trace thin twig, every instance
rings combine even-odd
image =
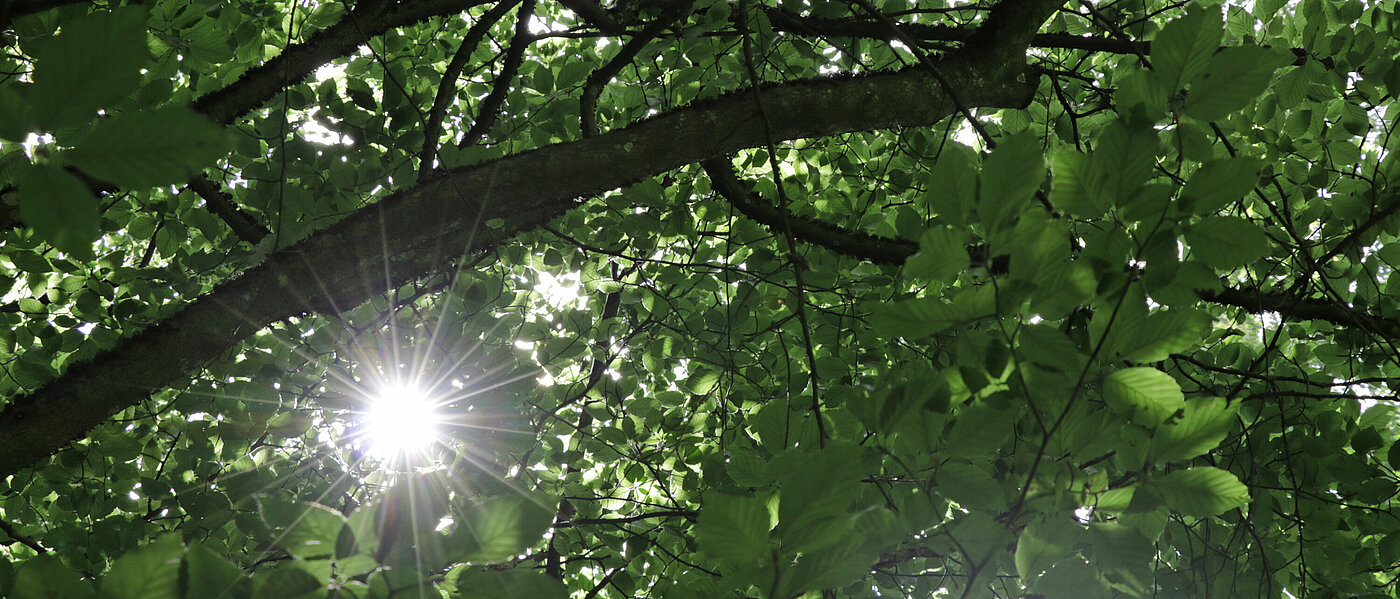
[[[815,416],[819,446],[825,448],[827,434],[824,425],[819,392],[817,362],[815,357],[810,325],[806,314],[805,285],[803,271],[806,260],[798,254],[795,237],[788,218],[789,202],[784,187],[771,131],[771,124],[763,103],[761,83],[754,64],[752,41],[747,23],[749,16],[749,0],[740,0],[738,21],[741,31],[743,56],[746,70],[749,77],[756,111],[762,124],[770,169],[779,200],[779,210],[782,217],[782,226],[795,281],[795,309],[800,324],[807,357],[812,400],[811,410]]]

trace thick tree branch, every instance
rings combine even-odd
[[[1203,300],[1215,304],[1238,307],[1253,313],[1277,312],[1287,320],[1320,320],[1340,326],[1374,332],[1392,339],[1400,339],[1400,320],[1372,315],[1348,306],[1331,301],[1316,299],[1300,299],[1290,294],[1267,292],[1255,290],[1226,288],[1220,291],[1199,291],[1198,296]]]
[[[663,114],[629,127],[582,140],[550,146],[476,166],[453,169],[424,180],[350,216],[291,247],[272,254],[259,266],[190,303],[184,310],[69,371],[32,394],[11,399],[0,415],[0,478],[46,458],[120,410],[185,377],[265,325],[299,314],[348,308],[422,276],[446,268],[462,255],[494,246],[567,211],[583,199],[680,166],[767,143],[748,94],[735,94]],[[850,132],[935,124],[952,113],[953,105],[925,70],[919,69],[848,78],[797,81],[768,87],[763,91],[773,140],[819,137]],[[1022,107],[1030,102],[1037,86],[1036,76],[1024,65],[986,64],[985,56],[1003,56],[1004,52],[949,56],[938,66],[969,106]],[[997,8],[1035,11],[1046,18],[1057,4],[1044,0],[1009,0]]]

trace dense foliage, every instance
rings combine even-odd
[[[1400,107],[1400,11],[1392,1],[954,0],[105,0],[0,0],[0,472],[0,597],[33,598],[804,597],[1400,597],[1400,423],[1394,397],[1400,385],[1400,242],[1400,163],[1389,156]],[[442,405],[438,415],[417,417],[420,438],[441,431],[425,455],[375,452],[369,406],[384,389],[416,387]]]

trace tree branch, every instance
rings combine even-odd
[[[236,81],[220,89],[200,97],[194,103],[194,108],[218,123],[228,124],[238,117],[262,105],[285,87],[303,80],[332,59],[349,54],[372,38],[392,28],[406,26],[434,16],[455,14],[486,3],[490,0],[416,0],[412,2],[390,2],[361,0],[352,11],[335,24],[314,34],[304,42],[289,47],[278,56],[246,72]]]
[[[767,143],[749,96],[741,93],[671,111],[631,126],[577,141],[558,144],[426,178],[270,257],[237,279],[224,283],[165,320],[66,372],[32,394],[12,398],[0,413],[0,478],[46,458],[122,409],[183,378],[266,325],[296,315],[348,307],[450,265],[461,256],[495,246],[573,208],[582,199],[688,164]],[[936,124],[955,109],[925,69],[843,78],[793,81],[764,89],[773,140],[819,137],[858,131]],[[986,57],[1005,53],[953,54],[939,62],[940,69],[968,106],[1023,107],[1031,101],[1038,82],[1030,67],[987,63]],[[1056,5],[1049,0],[1007,0],[998,9],[1039,11],[1046,18]]]
[[[434,101],[428,113],[424,131],[424,144],[419,157],[419,177],[425,176],[435,168],[434,163],[439,145],[439,138],[443,121],[448,107],[457,94],[457,82],[473,54],[490,30],[520,0],[503,0],[480,16],[467,31],[445,70],[435,95]]]
[[[270,234],[269,230],[246,213],[214,183],[203,175],[197,175],[189,180],[187,187],[204,200],[206,208],[217,216],[242,240],[254,245]]]
[[[1343,304],[1319,299],[1300,299],[1290,294],[1267,292],[1249,289],[1237,289],[1227,288],[1220,291],[1198,291],[1198,296],[1206,302],[1242,308],[1252,313],[1277,312],[1287,320],[1320,320],[1344,327],[1372,331],[1392,339],[1400,339],[1400,320],[1372,315]]]
[[[499,117],[500,110],[522,63],[525,49],[533,40],[529,34],[528,25],[536,4],[535,0],[524,0],[519,9],[514,33],[509,43],[501,68],[496,77],[491,90],[481,103],[476,119],[458,143],[458,148],[466,148],[472,145],[489,131]]]

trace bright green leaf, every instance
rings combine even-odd
[[[1203,454],[1218,446],[1234,425],[1239,405],[1217,397],[1195,398],[1185,403],[1184,413],[1181,418],[1158,427],[1152,440],[1150,452],[1157,462],[1166,462],[1186,460]]]
[[[1114,411],[1131,416],[1135,422],[1148,427],[1156,427],[1183,406],[1183,394],[1178,384],[1170,375],[1152,368],[1138,367],[1119,370],[1108,376],[1103,385],[1104,400]]]
[[[1202,466],[1174,472],[1163,477],[1158,482],[1158,487],[1171,508],[1185,515],[1197,518],[1210,517],[1247,504],[1250,498],[1248,489],[1233,473],[1213,467]]]

